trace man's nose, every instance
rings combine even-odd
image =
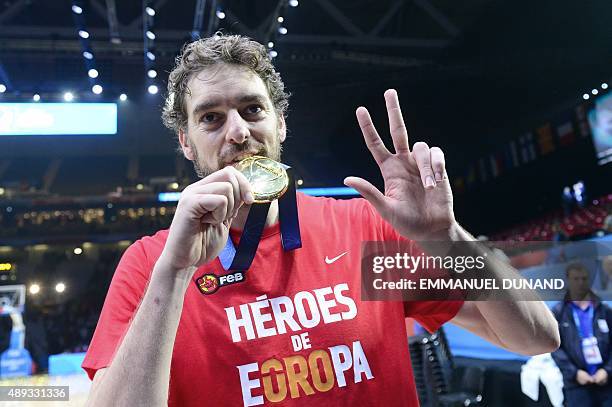
[[[248,124],[237,111],[231,110],[228,114],[226,125],[227,124],[226,141],[231,144],[242,144],[246,141],[249,136],[249,131]]]

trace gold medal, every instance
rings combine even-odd
[[[255,203],[267,203],[277,199],[285,193],[289,184],[289,178],[285,169],[281,164],[269,158],[261,156],[253,156],[243,159],[235,166],[247,179],[251,185],[253,192]]]

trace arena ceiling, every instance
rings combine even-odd
[[[578,94],[596,78],[609,74],[612,29],[607,17],[612,11],[612,4],[603,0],[585,4],[567,1],[516,2],[499,0],[339,0],[301,0],[298,7],[291,7],[288,0],[241,1],[237,0],[149,0],[156,12],[154,19],[156,66],[162,84],[180,47],[190,39],[194,30],[203,37],[219,30],[248,35],[265,43],[273,40],[277,64],[290,89],[335,86],[375,87],[391,82],[398,87],[426,87],[432,93],[450,93],[449,82],[462,94],[469,88],[473,94],[510,92],[529,92],[529,103],[534,99],[542,104],[572,94]],[[0,5],[0,79],[13,93],[56,92],[59,88],[90,89],[70,0],[1,0]],[[143,52],[143,2],[136,0],[84,0],[75,2],[82,7],[86,28],[91,34],[89,40],[105,90],[145,89],[145,72]],[[287,27],[287,35],[278,34],[279,26]],[[225,19],[218,19],[216,10],[223,11]],[[279,15],[284,18],[283,24],[276,21]]]
[[[240,1],[236,0],[149,0],[155,10],[154,23],[157,82],[162,89],[174,59],[183,44],[191,39],[194,29],[202,37],[217,31],[246,34],[264,43],[274,41],[275,62],[293,96],[289,122],[294,138],[292,152],[328,154],[355,147],[363,157],[362,144],[350,143],[355,132],[354,105],[365,102],[377,115],[384,115],[381,93],[386,87],[398,87],[409,120],[409,129],[464,154],[479,153],[478,149],[487,150],[505,132],[513,136],[521,125],[530,126],[556,104],[578,99],[585,90],[610,77],[612,29],[608,16],[612,14],[612,3],[602,0],[585,3],[558,1],[519,2],[499,0],[366,0],[301,0],[296,8],[287,0]],[[1,98],[27,97],[35,92],[53,95],[68,88],[88,94],[90,86],[70,0],[0,0],[0,80],[9,89]],[[146,95],[145,59],[143,55],[143,1],[134,0],[79,0],[98,72],[108,98],[127,90],[133,99]],[[277,32],[280,25],[288,29],[286,36]],[[215,11],[223,11],[225,18],[219,20]]]
[[[198,31],[201,36],[209,35],[218,29],[247,35],[266,43],[273,40],[279,54],[277,63],[282,65],[304,84],[320,83],[333,72],[333,78],[360,79],[359,71],[386,71],[404,69],[442,69],[438,65],[445,53],[496,1],[484,0],[457,2],[446,0],[399,0],[363,1],[302,0],[297,8],[289,6],[287,0],[234,1],[209,0],[185,1],[155,0],[150,2],[156,13],[154,17],[155,47],[160,68],[167,70],[182,44],[190,39],[192,30]],[[4,0],[0,7],[0,55],[4,64],[4,81],[17,91],[52,91],[57,85],[57,80],[65,81],[67,76],[82,80],[83,63],[70,1]],[[143,70],[143,5],[141,1],[90,0],[80,2],[94,55],[103,75],[111,76],[110,81],[114,83],[130,77],[141,78]],[[221,20],[216,15],[215,10],[222,10],[226,17]],[[286,36],[278,33],[280,25],[288,29]],[[280,15],[285,19],[281,25],[277,20]]]

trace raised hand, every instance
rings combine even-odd
[[[442,150],[437,147],[429,147],[425,142],[416,142],[410,151],[407,131],[402,115],[396,90],[387,90],[384,95],[395,153],[391,153],[385,146],[378,133],[366,108],[360,106],[356,112],[357,118],[367,146],[380,169],[384,181],[385,193],[382,193],[368,181],[357,177],[347,177],[344,184],[355,189],[370,202],[383,218],[389,222],[401,235],[416,240],[435,240],[437,236],[448,231],[455,222],[453,210],[453,197],[445,167],[445,159]]]
[[[217,171],[187,187],[182,193],[170,229],[167,241],[160,258],[170,269],[178,271],[200,266],[208,262],[218,255],[227,242],[231,221],[237,214],[240,207],[243,203],[250,204],[254,202],[249,181],[238,171],[232,167],[227,167],[221,170]]]

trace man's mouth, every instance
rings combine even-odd
[[[256,155],[258,155],[257,151],[252,153],[244,153],[237,156],[233,159],[230,161],[226,163],[226,165],[230,165],[235,167],[238,163],[246,158]]]

